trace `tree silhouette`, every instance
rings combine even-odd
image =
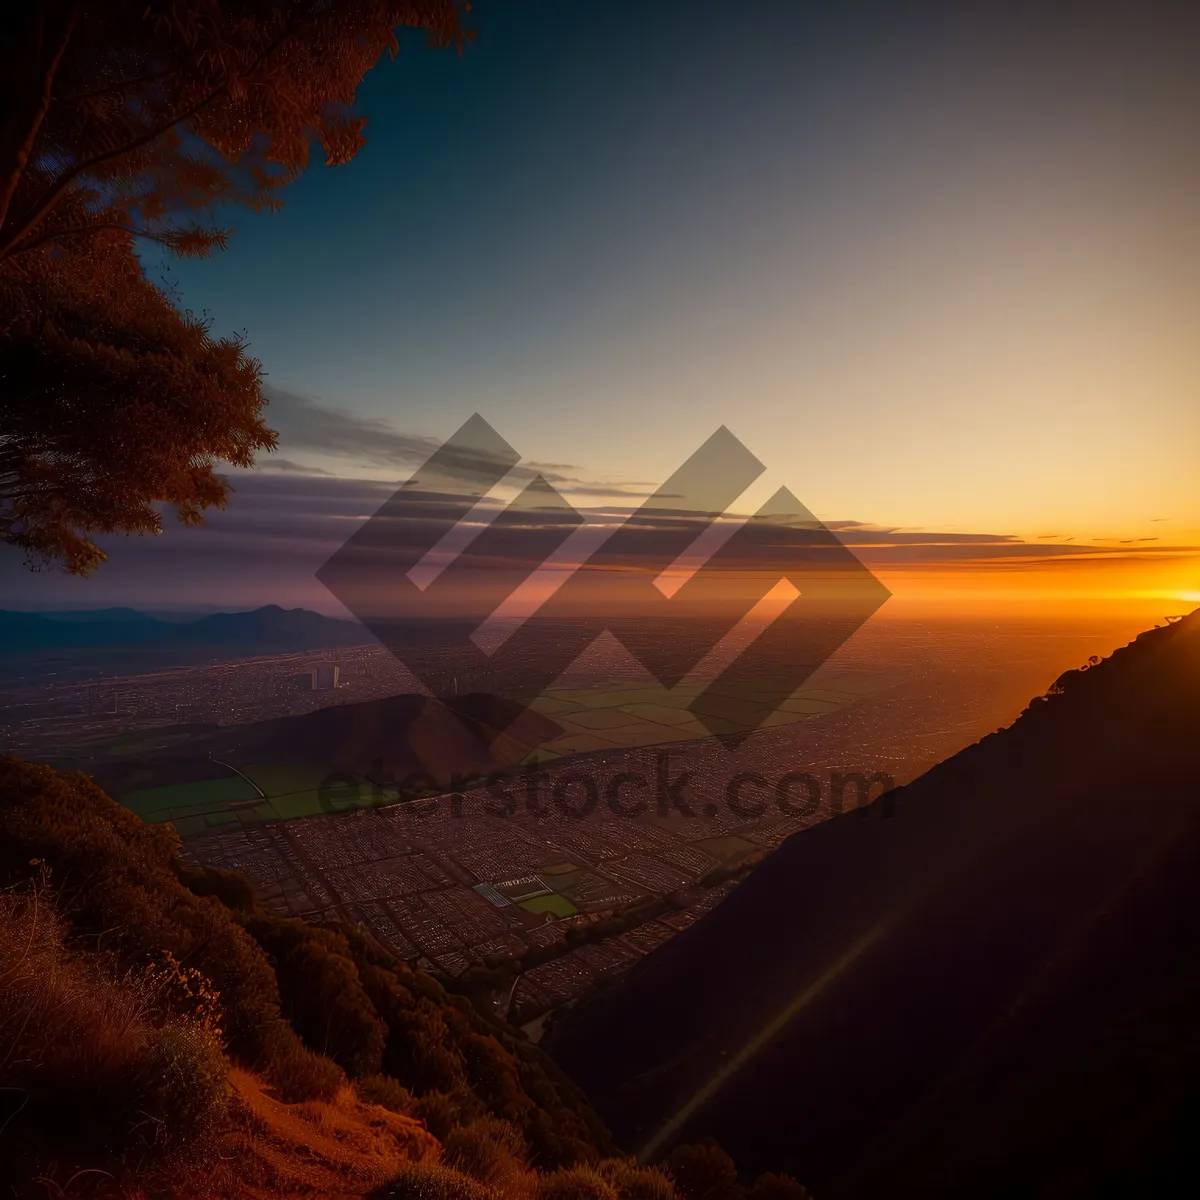
[[[436,45],[462,44],[452,0],[40,0],[0,19],[0,538],[22,547],[30,557],[86,574],[105,558],[89,537],[104,532],[155,532],[161,527],[156,502],[171,502],[184,522],[199,523],[204,508],[225,503],[228,485],[213,473],[216,461],[246,466],[275,440],[262,418],[261,369],[240,338],[212,338],[208,322],[177,310],[166,293],[146,279],[134,251],[139,241],[157,243],[174,254],[204,256],[225,245],[230,231],[213,220],[215,207],[278,208],[281,189],[303,172],[315,142],[331,166],[348,162],[362,145],[365,121],[351,107],[359,81],[384,52],[398,50],[394,27],[419,26]]]

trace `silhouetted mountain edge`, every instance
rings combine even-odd
[[[588,1093],[626,1147],[643,1150],[714,1135],[745,1168],[768,1161],[802,1176],[822,1199],[884,1196],[1163,1196],[1195,1193],[1200,1123],[1200,966],[1195,931],[1200,905],[1200,615],[1146,633],[1095,667],[1065,674],[1014,723],[869,806],[795,835],[709,916],[653,954],[621,985],[580,1008],[551,1033],[546,1046]]]
[[[183,622],[164,621],[128,608],[114,608],[65,613],[43,613],[0,610],[0,654],[10,654],[83,649],[141,649],[192,651],[210,648],[223,651],[240,648],[250,654],[365,644],[373,639],[359,623],[330,618],[306,609],[285,609],[275,604],[244,612],[218,613]]]

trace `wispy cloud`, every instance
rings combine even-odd
[[[333,476],[334,473],[316,465],[297,463],[291,460],[273,454],[264,457],[256,463],[255,469],[263,471],[305,475]]]
[[[388,422],[338,409],[289,391],[267,386],[264,390],[269,402],[266,418],[278,432],[281,446],[286,449],[353,458],[364,464],[411,467],[423,462],[437,447],[438,443],[430,438],[399,431]]]
[[[269,401],[267,420],[278,433],[283,453],[303,453],[351,460],[357,469],[386,468],[402,476],[423,464],[442,444],[434,438],[402,431],[386,420],[359,415],[283,389],[268,386],[264,389]],[[641,499],[653,494],[656,484],[642,481],[614,481],[591,479],[583,469],[571,463],[528,462],[517,465],[508,475],[511,480],[524,483],[540,476],[561,490],[577,497]],[[260,458],[260,468],[311,474],[333,474],[326,470],[267,455]]]
[[[307,470],[286,457],[270,469],[232,473],[234,492],[227,509],[211,511],[203,528],[184,528],[167,518],[162,537],[101,539],[111,559],[91,581],[24,571],[19,553],[0,554],[0,583],[12,608],[47,603],[130,603],[149,607],[159,601],[224,604],[285,602],[329,609],[334,602],[314,574],[337,548],[397,491],[397,480],[352,478]],[[837,519],[824,522],[874,572],[936,576],[939,571],[985,575],[1062,568],[1081,573],[1103,567],[1200,560],[1200,548],[1181,541],[1102,545],[1022,538],[1010,533],[945,531],[890,527],[855,519]],[[704,522],[671,511],[629,513],[637,504],[600,504],[583,509],[591,519],[612,525],[631,520],[630,535],[623,539],[629,566],[636,570],[662,558],[662,545],[679,543],[680,523],[695,522],[697,534]],[[413,496],[396,537],[413,545],[428,545],[445,531],[445,519],[432,497]],[[520,559],[525,550],[519,522],[510,532],[490,538],[490,561],[503,566],[506,558]],[[749,547],[750,559],[726,555],[726,566],[761,569],[760,554],[784,553],[786,545],[760,541]]]

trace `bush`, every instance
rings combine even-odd
[[[329,1056],[352,1077],[366,1077],[380,1072],[388,1030],[363,987],[347,941],[338,934],[297,920],[258,914],[248,921],[247,930],[274,961],[283,1014],[310,1049]]]
[[[371,1194],[371,1200],[501,1200],[492,1189],[460,1172],[441,1164],[411,1163],[404,1168],[386,1184]]]
[[[137,1107],[157,1122],[156,1140],[160,1146],[179,1147],[204,1141],[223,1126],[227,1111],[228,1087],[228,1066],[215,1040],[207,1030],[190,1022],[173,1021],[150,1033],[145,1044]]]
[[[33,881],[46,869],[64,901],[58,911],[70,934],[85,948],[100,943],[114,952],[122,969],[140,969],[169,955],[200,972],[220,995],[224,1031],[231,1053],[256,1067],[280,1016],[278,987],[266,956],[215,897],[197,897],[179,883],[178,839],[168,827],[144,825],[139,818],[106,796],[88,777],[0,757],[0,886]]]
[[[767,1173],[758,1177],[749,1193],[750,1200],[812,1200],[811,1193],[790,1175]]]
[[[378,1105],[398,1114],[405,1115],[412,1113],[415,1103],[411,1093],[395,1079],[386,1075],[377,1074],[358,1080],[355,1085],[356,1092],[360,1099],[367,1103]]]
[[[248,879],[231,870],[207,866],[194,870],[188,867],[181,867],[177,873],[182,883],[197,896],[214,896],[228,908],[249,912],[254,909],[256,901],[254,890]]]
[[[186,866],[172,830],[145,825],[86,778],[0,756],[0,890],[0,910],[0,1132],[22,1151],[27,1180],[53,1162],[55,1171],[136,1161],[140,1172],[169,1171],[198,1149],[209,1147],[227,1114],[227,1067],[220,1041],[223,1032],[230,1055],[263,1075],[284,1103],[333,1099],[353,1075],[362,1100],[417,1117],[445,1147],[445,1164],[411,1166],[377,1194],[381,1197],[465,1200],[673,1200],[672,1178],[680,1200],[732,1200],[741,1195],[731,1161],[716,1147],[679,1147],[668,1159],[668,1174],[615,1159],[612,1139],[582,1093],[543,1053],[509,1027],[395,958],[359,928],[276,917],[260,908],[252,888],[235,873]],[[793,1180],[764,1176],[754,1200],[800,1200]],[[51,905],[46,872],[59,890],[60,906]],[[528,1172],[529,1160],[554,1171],[540,1177]]]
[[[425,1125],[435,1138],[444,1143],[453,1131],[463,1123],[463,1116],[458,1098],[445,1093],[433,1092],[420,1097],[415,1107],[414,1113]]]
[[[300,1042],[286,1025],[279,1023],[277,1034],[269,1038],[264,1057],[265,1072],[268,1080],[285,1104],[317,1100],[331,1100],[346,1083],[346,1077],[340,1068],[330,1059],[309,1049]]]
[[[523,1174],[528,1147],[519,1129],[510,1122],[490,1117],[486,1117],[451,1131],[443,1141],[444,1157],[449,1165],[482,1182],[492,1185],[499,1185]]]
[[[654,1167],[638,1167],[635,1163],[617,1159],[610,1159],[598,1164],[597,1170],[612,1185],[620,1200],[675,1200],[675,1191],[672,1181],[660,1170]]]
[[[740,1193],[736,1168],[731,1158],[712,1141],[700,1144],[688,1144],[675,1147],[666,1158],[664,1168],[675,1184],[676,1192],[682,1200],[732,1200]]]
[[[610,1182],[597,1169],[590,1167],[575,1167],[558,1170],[541,1176],[537,1179],[536,1200],[618,1200],[618,1193]]]
[[[227,1115],[226,1064],[215,1032],[196,1020],[160,1017],[164,973],[146,972],[117,978],[105,971],[96,955],[85,957],[66,949],[63,924],[45,884],[23,893],[0,893],[0,1054],[6,1094],[21,1099],[0,1117],[9,1144],[32,1172],[47,1158],[117,1168],[134,1160],[142,1167],[194,1157],[211,1146],[211,1135],[223,1125]],[[19,1179],[23,1169],[20,1161],[10,1168]]]

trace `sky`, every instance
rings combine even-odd
[[[477,412],[573,505],[614,526],[724,425],[766,468],[731,511],[747,513],[785,486],[884,579],[898,604],[1200,603],[1200,403],[1200,78],[1194,68],[1200,22],[1185,4],[871,3],[481,0],[467,17],[478,38],[464,55],[428,50],[414,36],[364,80],[357,106],[369,119],[366,148],[346,167],[315,166],[287,190],[281,213],[237,216],[231,248],[203,262],[143,259],[185,307],[211,315],[216,333],[245,331],[265,370],[280,450],[253,473],[232,472],[236,496],[204,529],[104,542],[111,559],[88,581],[25,572],[12,552],[0,557],[5,607],[302,605],[340,611],[313,574],[323,561],[442,442]]]

